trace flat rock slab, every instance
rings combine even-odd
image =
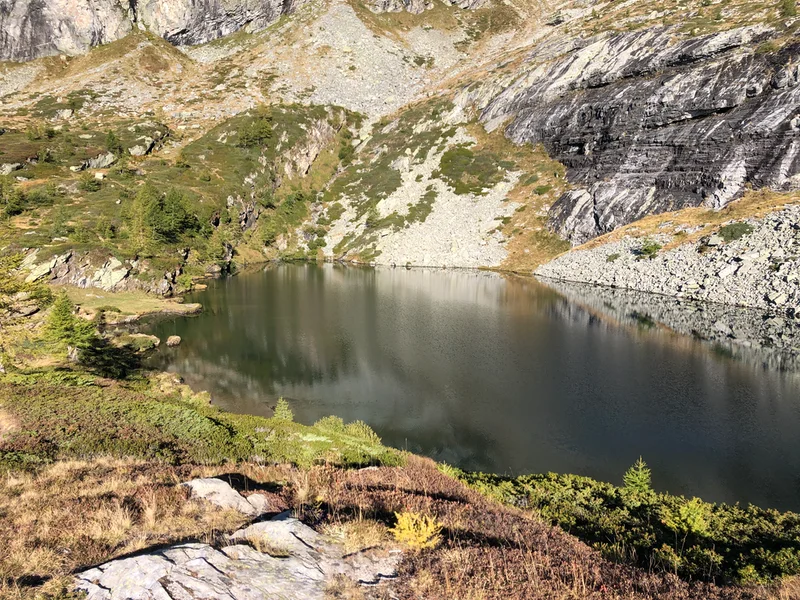
[[[329,583],[339,574],[365,584],[373,584],[395,576],[400,553],[369,550],[345,555],[341,545],[315,531],[284,513],[270,521],[259,523],[238,531],[230,537],[232,545],[219,549],[200,543],[182,544],[155,552],[113,561],[76,575],[76,589],[86,591],[88,600],[254,600],[258,599],[303,600],[323,599]],[[275,556],[252,547],[265,548]]]

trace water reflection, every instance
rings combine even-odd
[[[205,304],[205,315],[162,322],[154,328],[157,335],[181,334],[185,341],[178,349],[165,349],[156,357],[161,366],[180,373],[193,385],[210,391],[215,402],[237,412],[267,414],[279,394],[289,398],[299,419],[307,423],[329,414],[368,421],[388,443],[468,468],[511,473],[551,471],[580,473],[615,482],[640,453],[652,464],[656,487],[722,501],[749,501],[782,508],[800,508],[800,446],[794,442],[800,427],[799,386],[789,335],[779,350],[741,343],[747,330],[763,336],[760,316],[731,311],[724,324],[717,313],[587,288],[559,286],[558,292],[531,279],[471,271],[363,269],[333,265],[288,265],[213,283],[209,290],[192,298]],[[708,342],[673,333],[693,331]],[[722,331],[728,322],[739,343]]]

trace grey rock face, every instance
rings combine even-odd
[[[0,60],[26,61],[55,54],[79,55],[86,52],[92,47],[120,39],[132,31],[136,25],[143,27],[177,45],[184,45],[204,43],[235,32],[245,27],[253,31],[264,28],[278,19],[281,15],[291,13],[301,0],[0,0]]]
[[[505,133],[516,142],[543,143],[552,155],[568,167],[568,179],[580,187],[557,200],[550,213],[551,226],[575,245],[649,214],[702,205],[719,208],[739,196],[746,185],[796,190],[800,181],[800,43],[789,44],[776,54],[757,53],[755,49],[771,32],[764,27],[749,27],[676,42],[676,31],[671,28],[650,29],[584,40],[570,39],[543,43],[528,57],[528,66],[510,78],[487,85],[489,92],[465,92],[461,100],[476,102],[482,107],[482,120],[492,127],[511,119]]]
[[[327,585],[339,574],[358,582],[373,584],[394,576],[401,555],[368,551],[345,554],[342,547],[284,513],[270,521],[256,524],[235,533],[231,538],[232,545],[218,549],[205,544],[184,544],[156,552],[113,561],[76,575],[76,588],[87,592],[88,600],[113,600],[120,599],[155,600],[191,598],[203,598],[211,600],[278,598],[285,600],[308,600],[324,598]]]
[[[433,7],[433,0],[370,0],[369,7],[372,11],[377,13],[392,12],[399,12],[406,11],[413,14],[420,14],[426,10]]]
[[[369,9],[377,13],[406,11],[413,14],[420,14],[425,11],[434,7],[434,0],[368,0]],[[445,4],[467,10],[474,10],[479,8],[486,4],[486,0],[442,0]]]
[[[128,2],[121,0],[1,0],[0,5],[0,60],[27,61],[39,57],[63,53],[72,55],[84,53],[94,46],[122,38],[133,29]]]
[[[140,23],[175,45],[193,45],[207,42],[235,32],[245,27],[252,31],[263,29],[275,21],[283,14],[290,14],[301,0],[139,0],[136,6],[136,17]]]

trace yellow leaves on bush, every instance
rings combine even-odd
[[[434,517],[405,511],[401,513],[395,513],[397,524],[389,530],[393,535],[395,540],[413,550],[419,550],[436,547],[441,541],[441,535],[442,526]]]

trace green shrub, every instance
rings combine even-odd
[[[317,421],[314,425],[314,427],[327,431],[338,433],[344,433],[345,429],[345,425],[343,421],[340,417],[332,416],[327,416]]]
[[[26,207],[26,200],[25,195],[19,187],[15,185],[9,176],[0,177],[0,203],[4,216],[9,217],[17,215],[23,212]]]
[[[79,190],[86,192],[95,192],[99,191],[102,187],[101,181],[96,178],[94,174],[88,171],[84,171],[81,176],[79,182]]]
[[[123,152],[123,148],[121,142],[117,136],[113,131],[108,131],[106,136],[105,145],[107,151],[117,155],[121,154]]]
[[[606,262],[610,263],[615,261],[619,259],[621,255],[618,253],[612,253],[607,256],[606,261]]]
[[[344,432],[348,435],[355,437],[375,445],[381,445],[381,438],[363,421],[358,420],[345,426]]]
[[[483,195],[487,190],[503,180],[508,170],[514,169],[514,163],[501,160],[492,153],[478,151],[474,152],[463,144],[445,151],[441,158],[438,175],[447,182],[456,194],[470,194]]]
[[[271,138],[273,133],[272,126],[272,117],[262,110],[257,112],[255,116],[242,122],[238,130],[238,138],[237,145],[242,148],[253,148],[262,146]]]
[[[653,259],[658,253],[661,249],[662,245],[655,241],[650,239],[645,239],[636,253],[639,259]]]
[[[643,463],[626,474],[625,488],[575,475],[529,475],[513,478],[448,469],[450,474],[489,496],[505,503],[534,509],[544,520],[561,527],[601,552],[609,559],[672,572],[686,579],[746,583],[767,583],[782,577],[800,574],[800,514],[746,506],[705,503],[699,499],[654,492],[642,494],[641,490],[649,488],[649,471]]]
[[[718,234],[727,242],[735,241],[753,232],[753,226],[747,223],[743,223],[732,223],[724,226],[719,229]]]
[[[797,9],[796,0],[781,0],[780,5],[780,12],[783,17],[792,17],[797,16]]]

